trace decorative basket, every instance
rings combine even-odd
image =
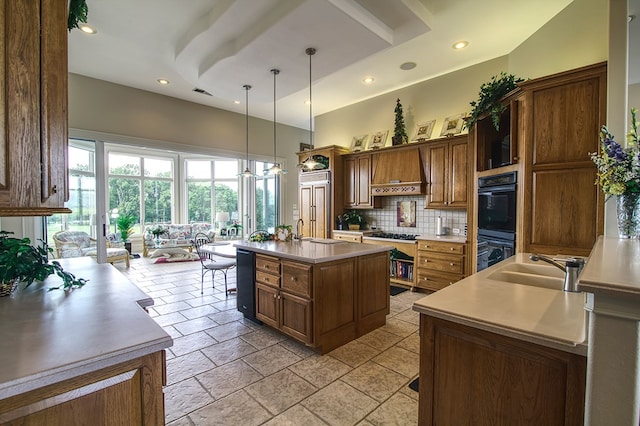
[[[12,294],[13,291],[17,288],[17,284],[18,284],[17,280],[15,280],[9,283],[3,283],[5,282],[0,283],[0,297],[8,296]]]

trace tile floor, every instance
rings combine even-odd
[[[206,425],[417,425],[417,393],[406,386],[418,375],[419,355],[418,314],[410,309],[413,301],[425,295],[408,291],[391,297],[391,311],[386,325],[325,355],[319,355],[281,333],[244,319],[236,309],[236,299],[233,293],[225,299],[223,277],[216,273],[216,287],[212,290],[210,274],[205,277],[205,295],[200,295],[200,262],[154,264],[149,258],[132,259],[130,270],[116,266],[156,301],[149,314],[174,338],[174,344],[167,352],[167,386],[165,390],[166,424],[171,426]],[[235,270],[229,273],[229,287],[235,287]]]

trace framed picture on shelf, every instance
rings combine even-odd
[[[412,141],[417,142],[417,141],[430,139],[433,129],[436,120],[431,120],[431,121],[419,123],[416,125],[415,134]]]
[[[350,148],[351,152],[358,152],[364,150],[366,147],[366,143],[368,138],[368,134],[358,136],[354,136],[352,139],[351,147]]]
[[[465,114],[458,114],[453,116],[447,117],[444,121],[440,136],[452,136],[461,133],[464,122],[463,118]]]
[[[384,147],[386,143],[389,131],[385,130],[386,131],[380,131],[372,134],[372,135],[370,139],[368,149],[376,149]]]
[[[304,151],[311,150],[312,148],[311,144],[305,143],[300,142],[299,147],[301,152]]]
[[[402,227],[416,227],[416,201],[397,201],[397,226]]]

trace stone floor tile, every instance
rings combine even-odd
[[[274,345],[241,358],[247,363],[264,376],[268,376],[289,366],[301,360],[301,358],[283,347],[278,345]]]
[[[357,339],[360,343],[364,343],[381,351],[386,350],[403,339],[399,336],[379,329],[377,329]]]
[[[262,327],[250,333],[241,336],[241,339],[252,345],[258,349],[262,349],[276,344],[284,340],[286,340],[286,336],[265,326]]]
[[[165,424],[168,426],[195,426],[187,416],[185,416]]]
[[[205,304],[200,306],[180,311],[180,313],[188,319],[193,319],[211,315],[217,313],[219,311],[209,304]],[[217,320],[216,323],[223,324]],[[216,320],[212,318],[214,321]]]
[[[216,340],[204,332],[198,332],[174,339],[173,345],[171,348],[172,352],[178,356],[201,349],[216,343]]]
[[[412,377],[407,383],[405,387],[404,385],[398,392],[408,396],[413,399],[417,402],[419,398],[419,392],[417,392],[412,389],[408,386],[417,376],[416,377]]]
[[[336,381],[302,401],[301,404],[323,420],[331,425],[341,426],[346,425],[354,425],[365,417],[378,406],[378,402],[341,381]]]
[[[406,310],[396,315],[395,318],[398,319],[411,323],[417,326],[419,326],[419,313],[409,309]]]
[[[170,326],[164,326],[163,329],[174,339],[180,337],[182,337],[182,334],[174,328],[176,327]]]
[[[235,310],[228,310],[226,311],[215,312],[209,315],[210,318],[220,324],[226,324],[235,321],[240,320],[244,317],[241,311]]]
[[[280,413],[299,402],[317,390],[314,386],[289,370],[285,369],[280,371],[246,387],[245,391],[270,411],[271,414],[275,415]]]
[[[192,297],[189,293],[179,292],[181,293],[172,294],[158,298],[153,299],[157,302],[159,298],[160,299],[162,303],[168,304],[186,300],[192,298]]]
[[[264,426],[298,426],[302,425],[307,426],[325,426],[328,424],[321,420],[310,411],[300,404],[297,404],[286,411],[273,418],[273,419],[264,424]]]
[[[336,380],[351,370],[349,366],[330,356],[315,355],[305,359],[289,367],[289,369],[314,385],[319,388],[323,387]]]
[[[215,307],[215,303],[219,302],[219,300],[215,297],[211,295],[203,295],[205,296],[201,296],[189,299],[185,302],[189,305],[186,309],[194,307],[199,307],[205,305],[210,305]]]
[[[263,376],[247,364],[240,360],[237,360],[210,370],[204,373],[197,375],[196,378],[202,385],[216,400],[224,397],[262,379]]]
[[[196,332],[206,330],[219,325],[217,323],[206,316],[201,317],[175,324],[173,327],[177,329],[181,333],[184,335],[191,334]]]
[[[356,367],[366,362],[381,353],[381,351],[377,349],[355,340],[335,349],[327,354],[333,357],[352,367]]]
[[[182,310],[192,307],[183,301],[165,304],[156,304],[158,303],[156,300],[153,309],[161,315],[178,312]]]
[[[208,334],[218,341],[222,341],[227,340],[238,337],[245,334],[253,332],[253,330],[239,322],[234,322],[233,322],[217,326],[206,330],[207,335]]]
[[[285,339],[277,344],[296,354],[301,358],[305,358],[317,354],[313,350],[303,344],[296,341],[289,339]]]
[[[420,345],[420,341],[419,334],[415,332],[401,341],[395,346],[406,349],[412,352],[419,354]]]
[[[419,355],[415,353],[399,347],[392,347],[382,353],[373,359],[373,361],[381,365],[399,373],[408,378],[415,377],[419,371]]]
[[[170,385],[180,381],[184,380],[216,367],[216,366],[212,361],[199,351],[195,351],[182,356],[176,357],[167,361],[167,380]]]
[[[390,398],[371,413],[366,419],[368,421],[374,425],[379,426],[407,426],[418,425],[418,405],[413,399],[401,393],[397,393]]]
[[[186,320],[188,319],[179,312],[175,312],[165,315],[161,315],[153,316],[154,321],[159,325],[163,327],[166,326],[175,324]]]
[[[214,362],[217,365],[223,365],[241,358],[257,351],[255,347],[238,338],[224,341],[202,349],[201,352]]]
[[[404,376],[392,370],[370,361],[355,369],[341,378],[341,380],[380,402],[384,401],[400,389],[407,384],[407,378]]]
[[[240,390],[220,400],[210,404],[188,415],[195,425],[238,426],[256,426],[261,424],[270,419],[271,415],[243,390]]]
[[[214,401],[210,394],[201,386],[196,379],[192,378],[168,386],[164,388],[165,411],[165,420],[168,422],[179,418]]]
[[[387,320],[385,325],[379,328],[379,329],[390,333],[395,334],[404,338],[410,335],[418,330],[418,325],[413,324],[402,320],[395,317],[392,318]]]

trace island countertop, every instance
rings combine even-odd
[[[393,250],[392,246],[360,244],[337,240],[325,239],[304,239],[301,241],[295,240],[290,242],[278,241],[255,242],[241,241],[233,243],[235,247],[252,251],[263,254],[277,256],[281,258],[294,260],[311,263],[321,263]]]
[[[506,282],[488,278],[497,267],[503,267],[509,263],[517,262],[526,263],[527,254],[518,254],[495,265],[415,302],[413,309],[418,312],[492,332],[577,354],[586,355],[586,324],[587,314],[584,308],[585,300],[585,293],[571,293],[558,290]]]
[[[0,399],[6,398],[162,350],[172,345],[172,339],[142,308],[153,303],[150,298],[110,264],[96,264],[92,257],[59,260],[65,270],[90,281],[83,287],[68,291],[47,289],[63,284],[61,279],[55,276],[50,277],[42,283],[35,283],[24,289],[20,288],[10,296],[0,298],[0,333],[3,349],[0,354]]]

